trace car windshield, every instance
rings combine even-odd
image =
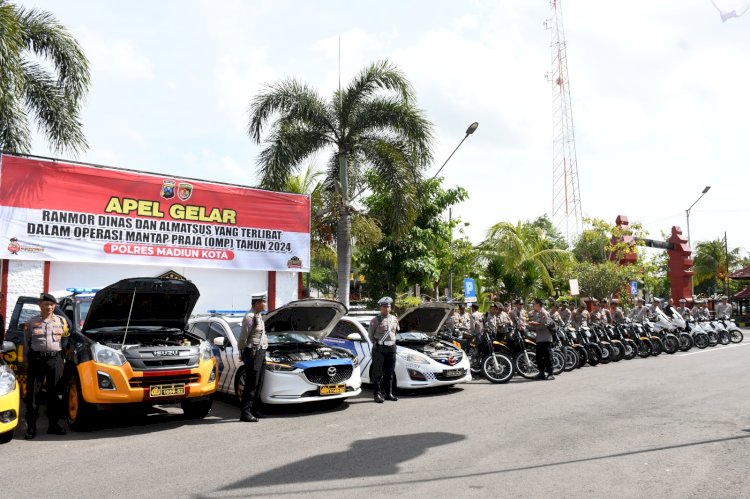
[[[83,301],[79,302],[79,304],[80,324],[83,324],[89,312],[91,305],[92,301],[90,300],[86,300],[88,301]]]
[[[397,341],[406,342],[425,342],[430,341],[430,337],[426,334],[419,332],[403,332],[397,334],[396,337]]]
[[[301,344],[318,343],[318,340],[310,336],[296,332],[279,332],[277,333],[272,333],[268,334],[268,339],[269,345],[286,345]]]
[[[230,327],[232,333],[238,340],[241,333],[242,323],[242,318],[234,318],[225,320]]]

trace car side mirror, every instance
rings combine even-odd
[[[220,348],[224,348],[225,346],[226,338],[222,336],[218,336],[213,339],[213,344],[218,347]]]
[[[10,341],[3,341],[2,346],[2,353],[7,353],[12,352],[16,350],[16,347],[14,343]]]
[[[352,332],[354,333],[350,333],[346,338],[347,340],[352,341],[362,341],[363,338],[362,338],[361,334],[357,332]]]

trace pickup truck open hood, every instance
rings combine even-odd
[[[436,335],[446,320],[453,306],[447,303],[441,302],[430,302],[408,310],[399,318],[400,332],[420,332],[429,335]]]
[[[333,329],[347,312],[347,308],[341,303],[337,301],[321,299],[305,299],[291,302],[268,313],[264,318],[265,327],[267,334],[286,332],[299,332],[318,339],[326,338]]]
[[[150,326],[181,329],[185,329],[191,313],[200,295],[196,286],[191,281],[145,277],[124,279],[102,289],[96,293],[82,328],[82,332],[103,327],[125,327],[132,306],[129,323],[130,327]]]

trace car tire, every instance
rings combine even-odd
[[[241,367],[235,376],[235,395],[237,404],[241,404],[242,395],[242,391],[244,391],[245,381],[245,368]]]
[[[190,419],[203,419],[210,413],[212,406],[212,398],[195,400],[187,399],[181,401],[181,406],[186,417]]]
[[[14,429],[3,433],[0,433],[0,444],[5,444],[9,442],[13,439],[14,433]]]
[[[74,431],[85,431],[90,430],[96,409],[93,405],[85,401],[82,394],[81,385],[78,375],[73,374],[68,380],[66,396],[66,410],[67,422],[70,429]]]

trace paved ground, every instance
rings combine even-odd
[[[99,431],[53,438],[42,433],[32,442],[23,441],[20,427],[15,440],[0,448],[2,467],[1,497],[270,497],[303,494],[318,497],[387,496],[437,497],[750,497],[750,340],[743,344],[581,369],[546,382],[515,381],[498,387],[479,380],[450,391],[403,396],[399,402],[374,405],[369,394],[333,410],[321,408],[277,412],[255,425],[237,422],[238,408],[226,401],[216,403],[212,417],[200,422],[183,421],[175,410],[161,415],[118,419]]]

